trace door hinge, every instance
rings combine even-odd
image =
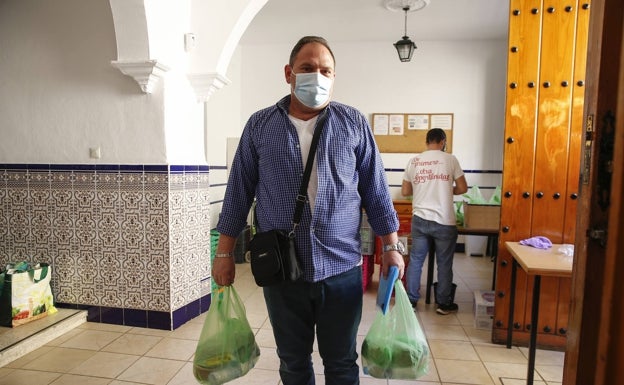
[[[593,119],[593,115],[588,115],[585,128],[585,141],[583,153],[583,158],[582,181],[583,185],[587,185],[589,184],[591,165],[592,149],[592,145],[594,138]]]
[[[595,227],[587,230],[587,235],[590,239],[599,241],[600,245],[604,247],[605,245],[606,247],[607,239],[607,230],[603,228],[599,227]]]

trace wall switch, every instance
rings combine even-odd
[[[89,148],[90,158],[95,159],[100,159],[101,157],[101,148],[99,147]]]
[[[186,52],[190,52],[192,50],[196,47],[196,35],[192,33],[186,33],[184,36],[184,47]]]

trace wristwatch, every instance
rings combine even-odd
[[[390,251],[397,251],[401,254],[405,254],[405,245],[399,240],[397,243],[385,245],[383,247],[383,251],[384,253]]]

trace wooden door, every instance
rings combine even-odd
[[[575,236],[582,129],[582,122],[585,67],[589,16],[589,1],[552,0],[510,0],[510,11],[508,70],[508,84],[505,129],[500,245],[507,241],[516,241],[534,236],[546,236],[554,243],[573,243]],[[563,349],[566,341],[571,281],[567,278],[543,277],[538,326],[538,345]],[[497,271],[494,342],[503,342],[506,336],[512,256],[500,246]],[[514,331],[514,343],[526,345],[531,324],[530,318],[533,278],[519,270],[517,278],[513,325]]]
[[[624,40],[624,4],[619,0],[606,0],[602,2],[594,2],[591,16],[585,112],[585,138],[576,244],[576,253],[573,271],[568,342],[564,367],[563,383],[567,385],[590,385],[621,384],[621,365],[624,360],[624,344],[622,302],[624,295],[624,286],[621,274],[624,268],[624,207],[621,202],[624,191],[624,50],[622,46]]]

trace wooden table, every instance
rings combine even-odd
[[[516,274],[518,264],[529,275],[534,275],[533,292],[531,314],[527,384],[533,384],[535,361],[535,356],[537,337],[537,328],[540,294],[541,276],[560,277],[571,277],[572,271],[572,259],[558,252],[561,244],[553,244],[551,248],[547,249],[538,249],[533,247],[521,245],[517,242],[505,242],[505,246],[509,250],[513,257],[510,298],[510,306],[507,335],[507,348],[511,348],[515,299]]]
[[[491,257],[493,264],[492,289],[493,291],[495,288],[496,274],[496,262],[498,246],[498,229],[486,229],[466,228],[462,226],[457,226],[458,234],[463,235],[487,236],[486,255]],[[430,245],[428,257],[428,264],[425,301],[428,305],[430,302],[431,290],[433,283],[433,278],[435,259],[435,248],[433,243],[430,239]]]

